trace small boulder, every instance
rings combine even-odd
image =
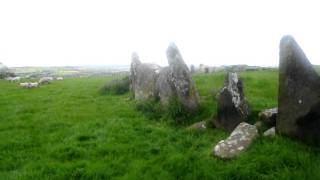
[[[3,79],[9,76],[10,72],[9,74],[9,68],[0,62],[0,79]]]
[[[264,122],[264,123],[270,127],[272,127],[276,125],[276,120],[278,112],[278,108],[274,108],[270,109],[266,109],[260,112],[259,115],[258,114],[260,120]]]
[[[258,131],[256,126],[248,124],[244,122],[242,122],[237,126],[231,134],[226,140],[222,140],[214,147],[213,154],[215,156],[224,159],[231,159],[237,157],[240,153],[244,151],[249,147],[252,142],[258,135]]]
[[[195,123],[188,127],[187,130],[192,131],[202,132],[206,130],[207,129],[206,124],[206,122],[205,121],[201,121],[196,123]]]
[[[313,66],[309,61],[303,51],[296,42],[292,36],[285,36],[281,39],[280,46],[280,54],[279,79],[278,115],[276,125],[277,133],[293,138],[298,139],[306,143],[311,144],[320,145],[320,101],[320,78]]]
[[[267,130],[263,133],[263,136],[268,137],[274,137],[276,135],[275,128],[276,127],[273,127]]]
[[[238,77],[237,73],[228,73],[226,76],[225,82],[224,86],[220,92],[218,99],[218,104],[217,117],[214,123],[216,127],[224,129],[230,132],[240,123],[247,120],[250,111],[249,110],[249,106],[244,95],[242,82]]]

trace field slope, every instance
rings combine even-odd
[[[169,121],[150,119],[135,109],[135,104],[130,98],[129,94],[119,96],[111,95],[101,95],[98,90],[111,78],[89,78],[67,79],[60,81],[31,90],[19,88],[16,84],[0,80],[0,179],[140,179],[266,179],[320,179],[320,158],[319,149],[307,146],[283,137],[278,137],[271,139],[261,137],[255,141],[249,150],[233,161],[224,161],[211,156],[212,149],[216,143],[229,135],[217,129],[210,129],[203,134],[186,132],[185,127],[193,122],[209,119],[216,112],[216,101],[214,97],[223,84],[224,75],[220,73],[210,75],[195,75],[194,78],[201,97],[203,109],[200,114],[185,124],[177,125]],[[259,111],[265,108],[271,108],[277,105],[277,89],[278,79],[276,71],[263,71],[259,72],[247,72],[240,74],[244,82],[245,93],[252,108],[252,115],[249,122],[254,122]]]

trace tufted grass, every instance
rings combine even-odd
[[[287,179],[320,179],[320,156],[318,148],[307,146],[283,137],[278,137],[271,139],[261,137],[255,141],[249,150],[233,161],[224,161],[211,156],[212,147],[219,141],[229,135],[219,129],[210,129],[202,134],[186,131],[185,127],[193,122],[208,119],[215,115],[216,103],[214,96],[223,85],[224,73],[205,75],[195,75],[194,79],[201,97],[202,108],[198,115],[185,124],[175,125],[165,119],[159,120],[146,116],[135,108],[135,104],[130,98],[130,94],[118,95],[101,95],[99,89],[107,82],[112,80],[108,77],[67,79],[43,86],[37,89],[21,89],[15,84],[0,80],[0,179],[140,179]],[[278,76],[276,71],[242,72],[241,77],[244,81],[245,93],[250,103],[253,114],[249,120],[254,123],[257,113],[262,109],[277,106],[277,81]]]

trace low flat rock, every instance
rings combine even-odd
[[[299,140],[308,144],[320,145],[320,78],[313,66],[292,36],[285,36],[281,39],[280,46],[280,54],[279,77],[278,115],[276,125],[277,133]]]
[[[263,133],[263,136],[268,137],[274,137],[276,134],[275,127],[273,127],[267,130]]]
[[[237,73],[227,73],[224,86],[220,92],[218,99],[217,113],[217,117],[214,121],[214,125],[219,128],[225,129],[229,132],[233,131],[236,126],[240,123],[246,121],[248,117],[250,112],[249,110],[249,106],[244,95],[242,81],[238,77]]]
[[[187,130],[191,131],[195,131],[202,132],[206,130],[207,129],[206,124],[206,122],[205,121],[202,121],[195,123],[188,127]]]
[[[278,112],[278,108],[273,108],[269,109],[266,109],[260,112],[259,115],[258,114],[260,120],[270,127],[272,127],[276,125],[276,120]]]
[[[244,151],[249,147],[252,142],[258,135],[258,131],[256,126],[243,122],[244,123],[240,123],[226,140],[222,140],[214,147],[213,154],[215,156],[224,159],[231,159],[237,157],[240,153]]]

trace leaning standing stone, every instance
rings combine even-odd
[[[215,146],[213,151],[213,155],[223,159],[231,159],[237,156],[248,148],[252,142],[258,135],[258,131],[256,126],[248,124],[244,122],[240,123],[226,140],[222,140]]]
[[[218,106],[217,117],[214,121],[215,126],[226,130],[230,132],[240,123],[244,121],[248,118],[249,114],[249,107],[243,92],[243,86],[242,81],[237,77],[239,76],[235,73],[228,73],[225,80],[225,84],[218,97]]]
[[[292,36],[285,36],[281,39],[280,46],[280,54],[279,77],[279,86],[278,109],[278,116],[276,125],[276,129],[278,133],[294,138],[299,139],[305,142],[320,145],[320,78],[302,50]]]
[[[168,81],[172,88],[174,93],[177,97],[178,101],[189,111],[196,111],[199,107],[199,98],[198,93],[196,89],[189,70],[187,65],[185,63],[177,47],[174,43],[171,43],[168,48],[166,54],[167,52],[167,57],[169,65],[169,69],[167,71],[167,77],[169,78]],[[162,99],[161,97],[160,95],[160,99]]]

